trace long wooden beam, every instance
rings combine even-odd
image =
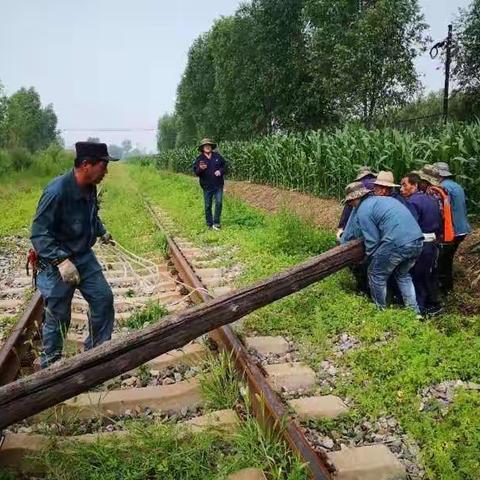
[[[203,334],[239,319],[249,313],[300,290],[354,262],[360,261],[363,257],[363,247],[360,240],[335,248],[288,270],[270,277],[252,286],[234,292],[230,295],[199,306],[178,314],[166,316],[160,323],[111,341],[30,376],[0,387],[0,429],[33,415],[132,369],[168,351],[182,347],[192,340]]]

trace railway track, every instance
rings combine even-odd
[[[199,371],[198,365],[210,354],[205,342],[197,341],[180,350],[158,357],[139,369],[105,383],[101,387],[67,401],[41,415],[15,426],[4,436],[0,452],[0,464],[26,467],[25,458],[45,446],[48,440],[44,433],[76,434],[74,438],[82,442],[91,442],[101,435],[123,435],[122,419],[143,417],[154,419],[174,416],[194,429],[211,428],[233,430],[240,420],[236,411],[224,410],[203,415],[201,389],[196,377]],[[313,441],[312,429],[301,427],[300,422],[334,417],[348,411],[348,406],[340,399],[330,395],[315,395],[318,379],[315,371],[300,362],[294,344],[285,338],[252,336],[241,341],[229,325],[211,333],[210,337],[219,349],[228,352],[235,364],[239,375],[249,387],[250,403],[257,419],[266,427],[278,430],[292,450],[307,464],[313,479],[325,479],[334,477],[341,479],[405,478],[405,469],[384,445],[346,449],[328,454]],[[208,301],[214,297],[228,294],[237,268],[222,268],[225,252],[206,251],[180,238],[173,238],[174,225],[162,211],[146,204],[157,224],[166,234],[169,253],[169,261],[160,257],[140,258],[121,248],[99,250],[97,254],[115,294],[116,322],[115,335],[122,335],[132,323],[139,327],[143,317],[137,311],[146,305],[158,305],[156,313],[186,308],[191,304]],[[0,377],[2,384],[31,372],[36,343],[35,339],[41,317],[41,299],[35,294],[0,352]],[[70,355],[80,349],[87,329],[87,306],[81,297],[75,297],[72,307],[72,327],[69,334],[67,351]],[[244,472],[246,479],[265,478],[263,472],[254,469]]]

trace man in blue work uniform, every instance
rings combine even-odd
[[[218,231],[221,227],[221,217],[223,201],[223,197],[224,177],[226,169],[226,162],[219,153],[214,151],[217,145],[209,139],[205,137],[199,146],[200,154],[194,162],[193,167],[195,175],[199,177],[199,182],[204,194],[205,219],[208,228],[212,228]],[[212,217],[212,207],[213,199],[215,199],[215,211]]]
[[[379,308],[386,308],[387,286],[388,278],[393,275],[397,283],[405,305],[420,314],[416,298],[415,289],[409,272],[414,265],[422,250],[423,240],[423,235],[416,221],[408,209],[398,201],[390,197],[375,196],[358,181],[347,186],[344,202],[349,204],[354,209],[341,239],[342,244],[357,238],[363,239],[366,255],[369,260],[368,275],[372,299]]]
[[[37,253],[40,271],[36,282],[45,302],[45,312],[42,332],[43,348],[41,355],[41,367],[45,368],[61,358],[64,340],[69,327],[71,316],[71,303],[74,292],[77,287],[89,305],[89,335],[85,342],[85,350],[90,349],[110,339],[114,321],[113,295],[92,249],[99,236],[104,243],[112,243],[112,238],[106,231],[98,215],[96,187],[106,175],[108,162],[115,160],[108,155],[107,146],[101,143],[80,142],[76,143],[76,156],[73,170],[55,179],[48,184],[40,199],[32,225],[31,240]]]
[[[438,241],[440,239],[442,231],[442,219],[439,205],[435,198],[419,190],[420,176],[415,173],[410,173],[401,180],[401,194],[405,199],[413,215],[420,227],[424,236],[424,240],[422,252],[411,272],[419,307],[422,314],[437,314],[442,310],[438,299],[438,275],[436,266],[439,252]]]
[[[442,244],[440,252],[439,263],[439,269],[440,283],[444,291],[449,293],[453,288],[453,262],[455,254],[459,246],[469,233],[471,233],[471,229],[467,217],[466,197],[463,187],[453,180],[454,175],[450,172],[448,163],[443,162],[438,162],[433,165],[436,176],[440,182],[441,187],[447,192],[450,200],[455,238],[453,242]]]
[[[393,172],[389,171],[380,171],[373,183],[373,192],[375,196],[385,196],[393,198],[399,201],[408,208],[410,208],[398,190],[399,185],[395,183]],[[404,304],[403,303],[402,297],[394,278],[390,277],[387,283],[387,297],[390,303],[394,303],[400,305]]]

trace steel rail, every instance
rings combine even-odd
[[[16,379],[21,370],[23,358],[31,348],[31,344],[35,334],[39,331],[42,322],[43,310],[43,300],[39,292],[35,291],[24,312],[16,324],[7,340],[0,351],[0,385],[4,385]]]
[[[245,347],[231,327],[226,325],[210,333],[210,338],[223,350],[228,351],[234,360],[238,373],[248,383],[250,400],[254,414],[259,422],[265,427],[274,431],[282,436],[291,449],[307,464],[313,479],[318,480],[332,479],[325,460],[316,452],[308,441],[298,423],[289,414],[277,393],[272,389],[260,367],[252,361]],[[182,280],[191,287],[192,297],[197,304],[210,301],[214,298],[206,292],[206,288],[173,238],[168,235],[156,213],[146,200],[146,205],[156,224],[165,235],[170,252],[172,261]]]

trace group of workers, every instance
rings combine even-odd
[[[453,259],[459,245],[471,231],[467,216],[465,192],[455,180],[448,164],[440,162],[431,165],[425,165],[421,170],[408,173],[401,181],[400,185],[394,183],[392,172],[382,171],[376,174],[366,167],[361,167],[354,182],[346,186],[345,206],[338,226],[337,239],[342,244],[355,239],[362,239],[365,249],[365,260],[360,264],[352,267],[358,290],[369,295],[378,307],[386,308],[388,302],[402,303],[422,316],[439,314],[442,309],[440,293],[448,293],[453,287]]]
[[[377,176],[365,166],[361,168],[355,181],[347,186],[344,209],[338,231],[338,239],[342,243],[355,239],[364,239],[366,255],[364,263],[352,267],[360,290],[368,292],[379,307],[386,308],[388,292],[421,315],[440,312],[439,289],[449,291],[453,286],[452,271],[453,257],[459,245],[471,229],[467,220],[465,195],[461,186],[455,182],[447,164],[438,163],[433,165],[425,165],[421,171],[411,172],[402,179],[400,192],[391,172],[380,172]],[[98,216],[97,187],[107,173],[108,162],[118,160],[110,156],[104,143],[77,142],[74,169],[48,183],[41,197],[32,225],[31,238],[38,273],[37,284],[44,301],[45,311],[42,329],[43,349],[41,355],[41,367],[47,367],[62,357],[63,345],[70,323],[72,297],[77,288],[89,304],[88,318],[89,335],[85,342],[85,350],[90,349],[111,338],[114,321],[113,293],[91,248],[99,237],[103,243],[115,243]],[[193,169],[204,192],[205,220],[208,228],[220,229],[224,179],[226,163],[219,153],[215,152],[216,144],[205,138],[199,146],[200,155],[194,162]],[[215,211],[212,216],[212,203],[215,198]]]

